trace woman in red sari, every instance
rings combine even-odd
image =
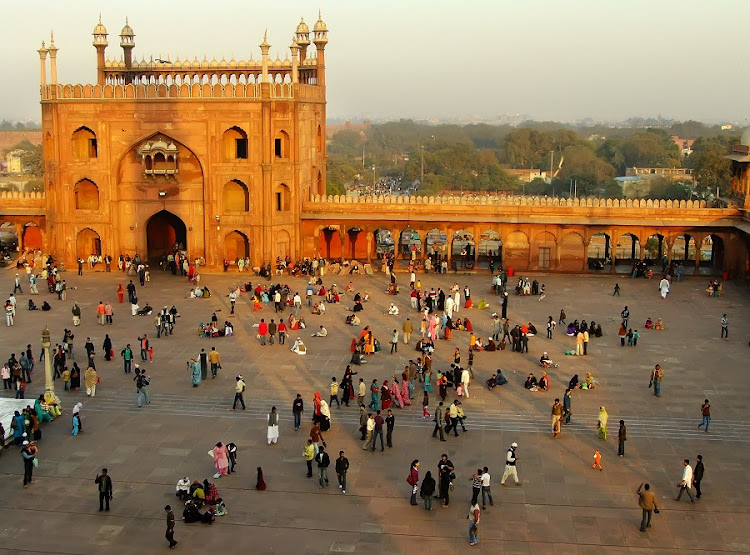
[[[314,395],[314,411],[312,419],[313,423],[318,423],[322,420],[321,411],[321,395],[318,391]]]
[[[383,384],[381,388],[381,409],[386,410],[392,406],[392,401],[391,394],[389,388],[388,380],[384,380]]]
[[[123,283],[119,283],[117,291],[117,294],[119,302],[121,305],[123,302],[124,292],[125,290],[122,284]]]

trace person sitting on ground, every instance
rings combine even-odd
[[[294,343],[293,348],[292,346],[291,351],[299,355],[305,355],[306,353],[306,347],[303,342],[300,338],[297,338]]]
[[[528,330],[526,333],[527,336],[534,336],[538,334],[537,330],[534,325],[530,322],[528,324]]]
[[[52,307],[51,307],[47,301],[43,301],[41,308],[42,311],[50,311]]]
[[[665,326],[661,318],[657,318],[656,325],[655,323],[654,329],[657,330],[661,330],[665,329]]]
[[[318,296],[320,296],[325,297],[327,293],[325,287],[321,285],[321,287],[318,292]]]
[[[352,309],[350,309],[354,312],[358,312],[363,310],[363,306],[361,301],[357,300],[359,301],[355,301],[355,303]]]
[[[552,363],[551,359],[549,357],[547,352],[544,352],[542,356],[540,358],[540,366],[545,367],[549,367],[553,364]]]
[[[542,374],[538,382],[538,389],[542,391],[547,391],[549,388],[549,380],[548,376],[546,372],[542,372]]]
[[[566,335],[571,337],[575,336],[577,332],[576,331],[574,323],[573,324],[572,322],[568,324],[566,331]]]
[[[586,376],[584,383],[581,385],[581,389],[595,389],[599,384],[599,382],[595,379],[591,373],[587,373]]]
[[[176,496],[182,500],[186,500],[190,498],[190,479],[186,476],[178,480],[176,487]]]
[[[533,373],[530,373],[526,380],[524,384],[524,388],[527,389],[531,391],[537,391],[537,380]]]
[[[329,334],[328,333],[327,329],[322,325],[321,325],[316,333],[311,334],[312,337],[325,337]]]
[[[457,318],[454,325],[454,329],[461,331],[465,331],[465,327],[462,319],[461,318]]]
[[[38,310],[38,308],[34,302],[33,299],[29,299],[28,302],[28,310]]]
[[[395,306],[395,304],[391,303],[389,307],[385,313],[383,314],[394,315],[399,315],[399,311],[398,307]]]
[[[362,302],[369,302],[370,300],[370,296],[368,292],[366,290],[362,298]]]
[[[579,379],[578,374],[575,374],[571,379],[569,382],[568,389],[572,391],[573,390],[578,388],[579,386]]]
[[[497,346],[493,339],[490,339],[488,342],[487,346],[485,347],[485,351],[495,351],[497,350]]]
[[[353,326],[359,326],[361,323],[360,319],[358,318],[356,314],[353,314],[346,317],[346,324]]]
[[[467,318],[464,319],[464,324],[465,330],[469,332],[473,332],[473,327],[471,321]]]
[[[645,328],[649,330],[653,329],[654,325],[653,320],[649,317],[648,317],[645,323]]]
[[[352,282],[349,282],[346,287],[346,292],[352,292],[354,291],[354,287]]]
[[[138,310],[137,314],[140,316],[149,315],[151,314],[153,310],[151,306],[146,302],[143,308],[139,310]]]
[[[477,307],[478,310],[481,310],[489,308],[489,304],[483,299],[481,299],[478,304]]]
[[[477,351],[484,351],[485,349],[483,342],[481,337],[477,337],[474,346],[474,350]]]

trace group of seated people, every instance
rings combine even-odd
[[[322,299],[321,301],[314,303],[312,310],[312,314],[317,315],[324,315],[326,311],[326,306]]]
[[[288,321],[288,328],[293,331],[306,328],[306,324],[303,317],[298,318],[292,314],[291,314]]]
[[[576,389],[583,389],[581,390],[595,389],[600,383],[595,379],[591,373],[587,373],[584,382],[581,383],[579,380],[578,374],[575,374],[571,379],[567,388],[571,390]]]
[[[355,314],[350,314],[352,315],[347,316],[345,322],[348,325],[355,326],[359,326],[361,325],[361,321],[359,317]]]
[[[434,344],[428,336],[427,338],[420,338],[416,345],[415,350],[424,353],[422,354],[430,353],[430,354],[434,352]]]
[[[658,330],[663,330],[664,328],[664,324],[661,318],[657,318],[656,322],[654,323],[652,319],[648,317],[645,323],[645,328],[649,330],[653,329]]]
[[[202,323],[199,324],[199,333],[201,337],[229,337],[233,335],[233,326],[231,322],[225,321],[223,327],[220,327],[216,321],[212,321],[206,324]]]
[[[489,390],[491,390],[495,387],[504,385],[508,383],[507,379],[503,376],[502,372],[499,368],[496,373],[491,376],[491,378],[486,381]]]
[[[202,287],[199,286],[192,289],[191,288],[189,296],[191,299],[196,298],[209,298],[211,295],[209,288],[204,286]]]
[[[590,337],[602,337],[603,334],[601,325],[592,320],[589,325],[584,319],[579,323],[577,319],[567,325],[566,335],[573,337],[577,335],[580,332],[589,332]]]
[[[33,299],[29,299],[28,304],[28,310],[39,310],[40,308],[35,304]],[[42,302],[41,310],[43,311],[47,311],[51,310],[51,306],[46,300]]]
[[[530,373],[526,380],[524,384],[524,388],[534,392],[539,391],[547,391],[549,388],[549,379],[546,372],[542,372],[542,376],[537,380],[533,373]]]

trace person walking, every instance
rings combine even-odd
[[[472,498],[471,505],[478,503],[478,498],[481,492],[481,488],[482,480],[481,482],[482,469],[477,469],[477,471],[468,478],[472,483]]]
[[[391,345],[390,354],[394,354],[393,353],[398,351],[399,332],[395,328],[392,332],[391,342],[390,340]]]
[[[727,340],[729,340],[728,333],[728,318],[726,313],[722,315],[721,322],[721,338]]]
[[[569,424],[571,419],[572,413],[571,407],[572,397],[572,390],[566,389],[563,400],[564,424]]]
[[[91,367],[88,367],[84,375],[84,381],[86,389],[87,396],[91,397],[95,397],[97,385],[99,381],[98,375],[95,369]]]
[[[373,442],[373,438],[375,427],[375,418],[372,413],[368,413],[368,417],[367,422],[365,428],[365,437],[362,448],[364,450],[369,450]]]
[[[636,493],[639,497],[639,506],[642,510],[642,518],[640,528],[640,532],[645,532],[647,528],[651,527],[651,522],[652,512],[659,513],[658,504],[656,496],[648,483],[641,483]]]
[[[305,446],[303,450],[303,457],[306,463],[307,467],[307,473],[306,477],[310,478],[313,476],[312,471],[312,464],[315,454],[315,450],[312,439],[308,438]]]
[[[518,478],[516,464],[517,466],[517,460],[516,451],[518,447],[518,443],[513,442],[508,450],[506,454],[506,466],[501,481],[501,485],[504,486],[506,481],[509,477],[513,478],[516,485],[520,487],[521,483]]]
[[[424,500],[424,509],[428,511],[432,510],[432,501],[434,493],[436,488],[436,484],[435,480],[432,476],[430,471],[427,471],[421,485],[420,491],[420,495]]]
[[[696,458],[697,459],[693,473],[693,484],[696,490],[696,498],[700,499],[702,494],[700,485],[704,475],[704,465],[702,461],[702,455],[698,454]]]
[[[236,378],[235,391],[235,395],[233,405],[231,410],[234,411],[239,400],[242,407],[242,411],[246,409],[244,401],[244,393],[246,386],[242,376],[239,374]],[[299,428],[296,426],[295,430]]]
[[[450,501],[450,492],[449,494],[452,478],[455,476],[454,471],[455,469],[453,463],[448,459],[447,454],[443,453],[438,463],[439,483],[439,496],[443,501],[443,507],[447,508]]]
[[[211,375],[212,379],[216,378],[219,368],[221,367],[220,362],[221,359],[220,354],[213,346],[208,356],[208,360],[210,364],[211,371]]]
[[[482,509],[486,511],[487,505],[487,499],[489,499],[490,506],[494,506],[494,503],[491,492],[491,476],[489,470],[487,466],[485,466],[480,476],[481,480],[482,504]]]
[[[166,530],[165,537],[169,543],[169,548],[174,549],[178,542],[174,538],[175,516],[170,505],[166,505],[164,509],[166,514]]]
[[[148,387],[150,384],[150,377],[146,375],[146,371],[136,368],[136,375],[134,379],[137,389],[137,404],[138,408],[141,408],[143,403],[150,404],[150,397],[148,391]]]
[[[339,409],[341,407],[339,399],[338,394],[340,388],[336,377],[334,375],[331,379],[330,390],[329,402],[328,403],[332,408],[334,401]]]
[[[234,314],[235,312],[235,308],[237,296],[234,290],[233,290],[229,293],[228,297],[230,302],[231,307],[230,314]]]
[[[338,485],[339,489],[342,489],[342,493],[346,494],[346,477],[349,467],[349,463],[348,459],[344,456],[344,452],[343,450],[339,452],[339,456],[336,460],[335,469],[339,486]]]
[[[680,488],[675,501],[679,501],[683,492],[687,492],[689,498],[691,503],[694,503],[694,499],[691,490],[693,482],[693,470],[690,466],[688,458],[683,460],[683,472],[681,481],[676,486]]]
[[[299,430],[301,426],[301,418],[304,411],[304,403],[301,394],[297,393],[296,397],[293,403],[292,409],[294,421],[294,426],[295,432]]]
[[[418,490],[419,474],[419,470],[420,463],[418,459],[414,459],[411,464],[409,476],[407,478],[407,482],[411,487],[411,491],[410,504],[415,506],[417,505],[416,496]]]
[[[97,475],[95,482],[98,486],[99,498],[99,511],[110,511],[110,502],[113,497],[113,487],[111,478],[108,474],[107,468],[103,468],[100,475]]]
[[[392,448],[392,436],[395,424],[395,417],[391,409],[388,409],[386,419],[385,417],[386,431],[386,441],[387,447]]]
[[[28,440],[23,440],[21,454],[24,465],[24,474],[23,487],[26,488],[32,482],[34,463],[38,451],[33,442],[29,442]]]
[[[143,336],[138,338],[140,345],[140,355],[142,361],[148,361],[148,355],[149,341],[147,337],[147,334],[143,334]]]
[[[278,415],[276,407],[272,406],[271,412],[268,414],[268,418],[267,422],[268,426],[267,431],[267,435],[268,445],[275,444],[277,443],[279,435],[278,419]]]
[[[363,378],[360,378],[359,381],[357,393],[358,395],[358,405],[363,406],[364,406],[364,400],[366,392],[366,385]]]
[[[129,373],[131,372],[133,356],[133,352],[130,344],[127,344],[125,348],[121,352],[121,357],[123,358],[124,368],[124,373]]]
[[[377,439],[380,438],[381,448],[381,452],[385,451],[384,445],[383,430],[384,420],[381,415],[381,411],[378,410],[374,419],[374,429],[373,433],[371,451],[374,452],[376,448]]]
[[[468,533],[469,537],[469,545],[472,546],[476,545],[478,542],[478,524],[480,517],[480,511],[479,506],[477,502],[473,502],[469,510],[468,518],[470,522],[469,525],[469,529]]]
[[[626,427],[624,423],[624,419],[619,421],[618,438],[618,454],[620,457],[624,457],[625,451],[625,442],[627,439],[627,435]]]
[[[201,379],[206,381],[208,372],[208,355],[202,347],[199,356],[200,367],[201,373]]]
[[[598,414],[598,418],[597,425],[598,435],[599,439],[607,440],[607,432],[608,414],[604,406],[600,406],[600,410]]]
[[[433,419],[435,423],[435,426],[433,432],[432,437],[435,438],[439,431],[440,437],[440,441],[446,441],[444,436],[442,424],[443,414],[443,402],[439,402],[435,410]]]
[[[22,290],[20,281],[19,274],[15,274],[14,283],[14,288],[13,293],[14,295],[17,291],[18,292],[23,295],[23,290]]]
[[[379,400],[379,394],[380,390],[377,384],[377,379],[373,379],[370,387],[371,399],[370,403],[368,404],[368,408],[371,408],[373,410],[378,410],[379,406],[378,404]]]
[[[410,319],[407,318],[402,328],[404,344],[408,344],[410,340],[411,336],[413,332],[413,325]]]
[[[628,327],[628,323],[630,314],[627,306],[627,304],[621,312],[622,324],[626,329]]]
[[[555,438],[559,435],[560,431],[560,427],[558,423],[561,420],[563,412],[563,405],[561,405],[559,398],[556,398],[551,409],[551,415],[552,437]]]
[[[330,459],[323,446],[321,446],[318,451],[314,459],[317,464],[320,488],[322,489],[329,484],[328,473],[328,468],[330,464]]]
[[[702,422],[698,426],[698,428],[705,426],[705,432],[708,433],[711,419],[710,410],[710,404],[708,399],[705,399],[701,407],[702,417]]]
[[[620,287],[618,283],[616,283],[614,287],[613,296],[620,296]]]
[[[664,374],[662,369],[660,365],[656,363],[654,370],[652,371],[650,380],[649,387],[653,386],[655,396],[660,397],[661,395],[661,384]]]

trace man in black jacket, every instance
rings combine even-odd
[[[386,442],[388,447],[392,449],[392,434],[394,429],[395,423],[395,417],[391,409],[388,409],[388,413],[385,419],[386,427]]]
[[[327,470],[330,464],[330,459],[323,446],[320,446],[318,452],[313,459],[317,462],[320,488],[321,489],[329,483]]]
[[[704,474],[704,466],[702,460],[702,455],[697,455],[697,461],[693,473],[693,484],[696,490],[696,498],[700,500],[701,494],[700,484]]]
[[[349,463],[348,459],[344,455],[344,451],[340,451],[339,456],[336,461],[335,468],[339,484],[339,488],[342,489],[342,493],[346,493],[346,475],[349,467]]]
[[[104,510],[109,511],[110,509],[109,503],[112,498],[112,482],[106,468],[103,468],[101,475],[97,475],[95,482],[98,486],[99,494],[100,511]],[[104,507],[106,501],[106,510]]]

